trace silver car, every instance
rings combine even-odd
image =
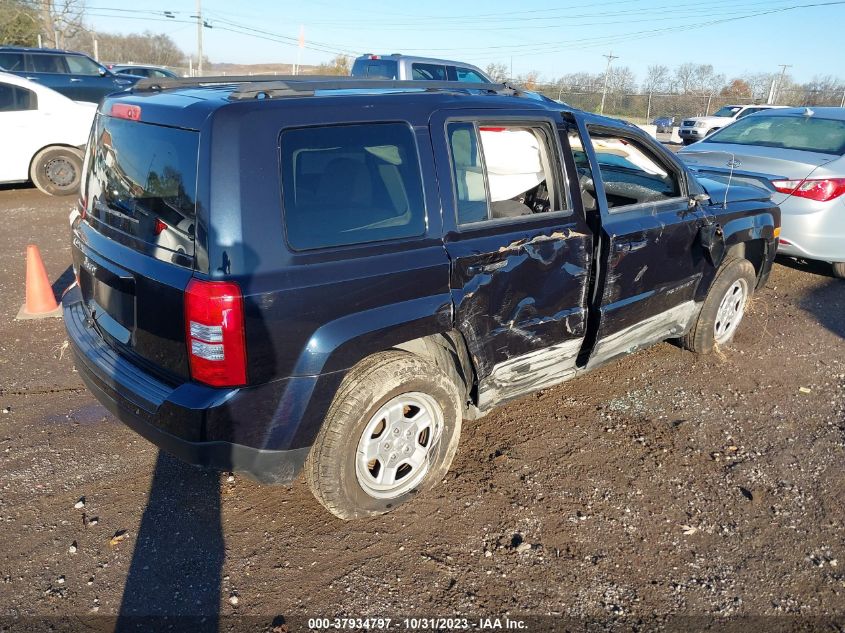
[[[367,54],[359,57],[355,60],[351,72],[351,76],[361,78],[397,80],[407,80],[452,81],[480,83],[494,83],[481,69],[469,64],[456,61],[398,54],[386,55]]]
[[[845,278],[845,108],[819,107],[769,110],[751,115],[717,132],[700,142],[680,150],[679,154],[693,169],[711,176],[765,186],[772,192],[772,201],[781,207],[782,223],[778,252],[785,255],[833,263],[834,275]]]

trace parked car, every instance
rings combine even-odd
[[[710,134],[748,115],[765,110],[788,107],[786,106],[764,105],[725,105],[712,115],[687,118],[682,121],[679,132],[683,144],[687,145],[703,139]]]
[[[0,70],[8,72],[42,84],[76,101],[87,101],[97,103],[107,94],[124,90],[138,81],[139,77],[116,75],[83,53],[60,50],[4,46],[0,46]]]
[[[673,127],[675,123],[675,116],[660,116],[653,120],[652,124],[656,126],[658,133],[671,133]]]
[[[419,57],[397,54],[385,55],[365,54],[355,59],[350,76],[358,78],[401,80],[457,81],[464,82],[491,83],[492,81],[485,73],[475,66],[461,62],[425,57]]]
[[[769,187],[773,200],[782,210],[782,231],[779,242],[779,253],[786,255],[832,263],[834,275],[845,278],[845,108],[818,107],[770,110],[745,119],[707,138],[704,142],[681,150],[680,154],[691,167],[701,172]]]
[[[52,195],[68,195],[76,192],[81,178],[83,150],[90,132],[96,109],[95,104],[75,102],[52,90],[34,82],[0,71],[0,136],[3,140],[3,150],[0,154],[0,183],[13,183],[31,181],[43,192]]]
[[[79,285],[63,297],[65,323],[79,373],[96,397],[126,424],[164,449],[192,463],[245,471],[263,482],[289,483],[301,468],[317,498],[330,512],[345,519],[387,512],[441,481],[456,451],[463,419],[481,416],[503,402],[561,382],[669,337],[702,354],[732,342],[752,291],[766,281],[775,254],[780,214],[764,189],[696,179],[681,161],[633,125],[519,95],[505,85],[478,90],[473,84],[441,82],[420,93],[414,81],[374,90],[371,81],[311,79],[235,83],[201,78],[166,87],[144,80],[131,93],[109,96],[101,106],[88,147],[80,213],[73,221],[72,253]],[[161,240],[179,225],[177,245]]]
[[[119,75],[127,75],[145,78],[179,78],[178,74],[164,67],[158,66],[154,66],[127,64],[112,64],[108,66],[111,71]]]

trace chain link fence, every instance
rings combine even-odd
[[[659,116],[675,117],[676,123],[687,117],[711,115],[724,105],[742,105],[756,103],[766,103],[766,99],[718,95],[682,94],[630,94],[608,93],[605,99],[604,115],[627,119],[635,123],[647,123]],[[774,103],[778,105],[803,106],[845,106],[845,87],[827,90],[784,90],[775,96]],[[571,90],[558,85],[537,86],[535,90],[550,98],[560,100],[575,108],[596,113],[600,110],[603,92]]]

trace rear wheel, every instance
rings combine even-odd
[[[845,278],[845,262],[832,263],[833,276],[840,278]]]
[[[753,266],[747,259],[735,258],[727,261],[721,266],[706,298],[698,317],[690,330],[682,339],[683,346],[702,355],[712,352],[717,346],[724,347],[731,343],[744,315],[747,304],[755,286],[756,274]]]
[[[447,472],[456,451],[461,428],[460,398],[458,386],[432,362],[405,352],[388,351],[370,357],[351,370],[340,386],[305,465],[306,480],[319,502],[336,516],[345,520],[384,513],[395,508],[435,485]]]
[[[56,196],[73,194],[78,191],[81,178],[83,155],[81,151],[73,147],[55,146],[42,149],[33,159],[30,170],[30,178],[39,190],[47,194]]]

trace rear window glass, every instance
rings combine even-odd
[[[96,229],[108,228],[135,240],[123,240],[130,245],[148,244],[176,254],[192,256],[194,252],[194,235],[198,140],[197,132],[153,125],[98,115],[92,135],[92,151],[88,158],[88,171],[84,193],[88,221]],[[178,263],[182,261],[177,257],[169,260]]]
[[[34,92],[21,87],[0,82],[0,112],[6,112],[32,110],[37,110],[37,97]]]
[[[288,241],[294,249],[301,250],[378,241],[423,235],[425,228],[425,214],[422,185],[414,137],[410,126],[399,123],[387,123],[292,129],[281,134],[281,152],[285,218]]]
[[[354,63],[351,75],[355,77],[363,77],[377,79],[389,79],[394,80],[398,79],[398,63],[394,60],[358,60]]]
[[[758,114],[752,117],[744,118],[706,138],[704,142],[724,143],[759,146],[816,152],[828,154],[841,155],[845,154],[845,121],[819,118],[811,116],[776,116],[764,114]]]
[[[23,55],[19,53],[0,52],[0,68],[10,71],[24,71],[23,62]]]
[[[412,66],[412,78],[415,80],[430,80],[445,81],[448,79],[445,65],[441,65],[420,63],[414,63]]]

